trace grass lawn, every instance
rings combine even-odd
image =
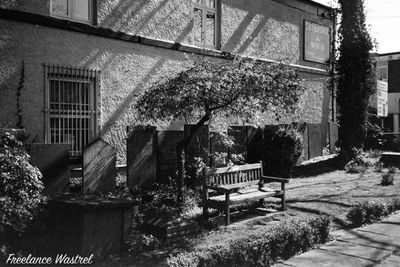
[[[314,163],[306,168],[312,176],[305,177],[293,178],[287,186],[286,196],[288,209],[284,212],[277,212],[263,216],[251,215],[236,221],[228,227],[222,227],[216,230],[204,233],[196,237],[183,239],[175,243],[164,247],[142,258],[133,260],[128,258],[113,261],[113,265],[120,266],[160,266],[164,265],[169,254],[179,251],[205,248],[210,245],[223,244],[230,240],[246,236],[253,229],[263,226],[266,230],[278,222],[313,215],[322,212],[330,215],[333,219],[333,230],[337,230],[346,227],[345,217],[351,206],[353,204],[367,200],[380,199],[391,199],[400,196],[400,179],[398,171],[395,177],[394,185],[386,186],[380,185],[383,173],[375,171],[374,167],[369,167],[364,173],[346,173],[342,166],[333,164],[334,161],[329,160],[324,163]],[[370,158],[371,163],[376,162],[377,158]]]

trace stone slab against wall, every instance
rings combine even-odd
[[[300,158],[300,160],[299,162],[305,161],[309,159],[310,159],[309,152],[309,135],[308,124],[307,124],[302,134],[303,136],[303,154]]]
[[[315,157],[322,156],[322,151],[321,132],[321,124],[308,124],[308,141],[309,153],[309,157],[310,159]]]
[[[39,168],[43,176],[43,181],[45,188],[43,193],[46,195],[50,195],[62,193],[68,190],[69,184],[70,173],[69,172],[69,151],[70,147],[69,144],[49,144],[36,143],[28,145],[28,152],[31,157],[31,164]]]
[[[329,142],[330,152],[333,153],[335,149],[336,142],[338,141],[338,124],[339,123],[330,121],[329,124]]]
[[[168,182],[168,178],[175,178],[177,169],[177,165],[176,144],[184,137],[183,131],[159,131],[157,139],[157,182]]]
[[[83,161],[82,165],[83,169],[83,190],[84,194],[89,194],[98,192],[105,193],[111,192],[115,189],[116,181],[116,152],[113,146],[112,146],[100,138],[98,138],[88,145],[83,151]]]
[[[156,182],[157,168],[157,152],[156,148],[157,140],[157,128],[154,126],[135,126],[129,131],[127,139],[127,178],[128,186],[131,188],[135,186],[141,186],[145,184],[150,184]]]
[[[193,167],[192,168],[194,161],[194,157],[198,157],[202,158],[205,164],[209,167],[210,161],[209,157],[210,145],[210,133],[208,125],[204,125],[199,129],[197,131],[193,137],[189,145],[185,149],[185,170],[188,175],[195,178],[195,171]],[[194,125],[185,124],[184,129],[184,136],[189,136],[190,132]]]

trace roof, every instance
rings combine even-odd
[[[378,54],[378,56],[385,56],[396,55],[400,54],[400,50],[399,52],[394,52],[386,53]]]

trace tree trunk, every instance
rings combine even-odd
[[[185,148],[189,145],[197,131],[211,118],[211,112],[207,111],[203,117],[198,122],[190,131],[189,135],[177,143],[176,148],[177,157],[178,161],[177,172],[177,192],[178,202],[181,207],[183,203],[183,191],[185,172]]]

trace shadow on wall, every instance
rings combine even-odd
[[[119,31],[123,31],[131,34],[151,37],[159,39],[166,39],[170,40],[174,39],[181,34],[188,34],[182,27],[191,21],[188,7],[192,4],[188,1],[176,0],[148,0],[126,1],[116,1],[116,4],[110,4],[110,1],[102,0],[99,6],[99,26],[109,28]],[[189,32],[192,31],[190,27]]]
[[[300,56],[299,51],[300,34],[299,27],[299,19],[290,12],[282,12],[283,5],[270,1],[260,0],[255,0],[244,4],[243,1],[234,0],[225,2],[224,12],[233,14],[233,17],[226,16],[222,18],[222,25],[229,25],[233,30],[230,34],[229,30],[222,34],[222,50],[230,52],[241,53],[247,54],[253,56],[259,56],[276,60],[285,60],[298,61]]]
[[[189,54],[147,46],[143,46],[135,44],[115,42],[116,45],[98,45],[94,37],[86,47],[93,47],[79,63],[81,67],[101,70],[101,102],[102,100],[101,115],[102,119],[100,136],[113,145],[118,150],[118,163],[125,163],[124,152],[125,152],[126,126],[137,124],[136,118],[133,107],[137,96],[159,77],[165,76],[168,73],[175,73],[186,66],[187,67],[195,61],[197,57]],[[177,37],[176,42],[179,42],[186,37],[193,25],[190,21],[185,27],[183,33]],[[188,58],[194,59],[190,62]],[[66,51],[73,53],[72,48],[71,51]]]
[[[18,65],[15,69],[8,73],[4,72],[1,78],[0,83],[0,91],[1,95],[0,100],[0,128],[16,128],[18,120],[17,107],[17,89],[19,85],[21,78],[21,65]],[[7,71],[9,71],[13,68],[11,68]]]

